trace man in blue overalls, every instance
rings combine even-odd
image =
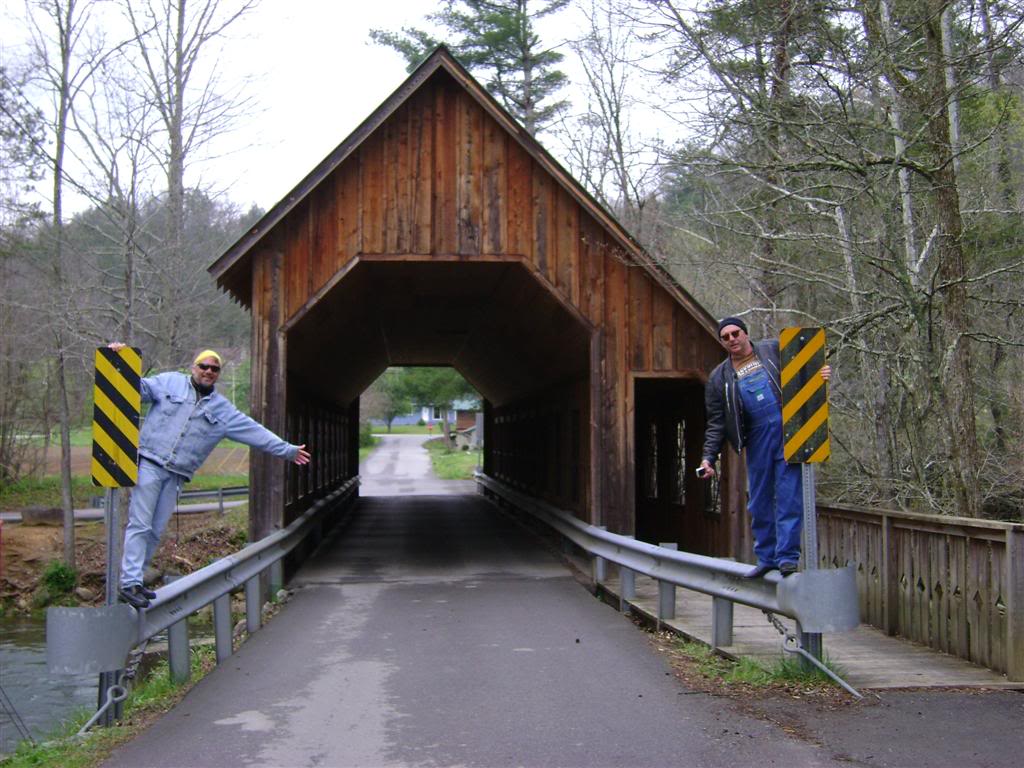
[[[719,338],[730,356],[713,370],[707,382],[705,395],[707,420],[701,467],[705,477],[714,477],[715,463],[726,439],[739,454],[745,447],[748,478],[748,500],[757,566],[746,574],[746,578],[759,578],[776,568],[785,576],[797,571],[801,551],[802,507],[801,465],[787,463],[784,458],[782,436],[782,402],[779,343],[774,340],[751,342],[745,323],[737,317],[725,317],[718,325]],[[832,368],[824,365],[820,374],[827,382]]]

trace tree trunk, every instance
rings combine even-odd
[[[69,404],[63,332],[58,331],[56,336],[57,354],[57,375],[60,421],[61,465],[61,496],[63,515],[63,528],[64,562],[70,568],[76,568],[74,517],[71,464],[70,424],[71,417]]]
[[[922,94],[926,103],[921,106],[937,110],[928,122],[927,142],[934,170],[931,193],[938,230],[936,249],[939,283],[936,293],[941,320],[941,346],[934,347],[930,373],[937,398],[945,406],[949,448],[954,472],[953,488],[961,514],[976,518],[981,513],[981,499],[977,476],[980,460],[976,429],[973,374],[969,341],[970,324],[968,315],[966,279],[968,275],[967,262],[962,241],[962,220],[956,175],[953,162],[953,140],[947,108],[950,95],[947,90],[941,27],[936,24],[943,6],[943,0],[929,0],[930,19],[924,26],[928,66],[926,74],[928,87]]]

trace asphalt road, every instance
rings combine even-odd
[[[683,690],[634,624],[586,592],[550,553],[479,497],[428,497],[364,499],[352,521],[300,572],[292,600],[226,664],[200,682],[176,708],[112,758],[110,766],[659,766],[813,766],[834,764],[821,748],[787,737],[769,723],[734,712],[726,701]]]
[[[688,690],[673,675],[642,632],[617,612],[594,599],[546,549],[478,496],[405,495],[362,499],[349,523],[333,535],[297,575],[293,597],[267,626],[248,640],[233,658],[198,684],[175,709],[113,755],[107,766],[728,766],[1008,766],[1020,763],[1024,696],[1010,692],[887,693],[884,697],[828,711],[794,699],[738,702]]]
[[[432,471],[429,455],[422,446],[431,436],[421,434],[379,434],[380,442],[377,447],[360,465],[360,496],[373,496],[447,495],[474,492],[476,484],[472,481],[446,481],[438,479]]]

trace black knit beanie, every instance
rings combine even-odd
[[[731,325],[739,327],[743,332],[749,334],[746,324],[739,318],[730,316],[722,319],[718,324],[718,332],[720,335],[723,328]]]

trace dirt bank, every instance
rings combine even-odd
[[[245,543],[247,507],[237,507],[222,517],[216,512],[181,515],[173,517],[152,565],[159,571],[186,574],[204,566],[213,560],[240,549]],[[40,591],[42,574],[49,562],[63,558],[63,529],[59,526],[33,526],[16,523],[5,523],[0,531],[0,604],[19,611],[27,611],[39,606],[34,604]],[[99,605],[103,604],[106,563],[105,531],[103,522],[79,522],[75,527],[78,588],[75,598],[80,605]]]

